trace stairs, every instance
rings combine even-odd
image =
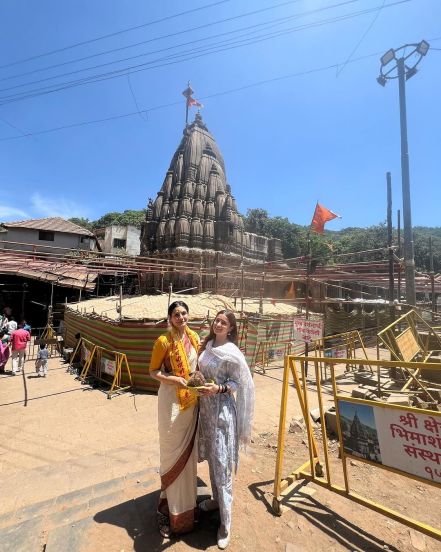
[[[28,505],[15,511],[7,512],[0,517],[0,551],[5,552],[74,552],[97,549],[95,544],[91,549],[89,534],[92,529],[94,536],[100,540],[100,524],[106,523],[124,528],[131,543],[142,531],[142,527],[154,527],[154,517],[158,499],[159,479],[157,467],[143,470],[87,487],[40,502]],[[118,544],[115,550],[125,548]],[[113,548],[105,546],[103,550],[112,550]]]

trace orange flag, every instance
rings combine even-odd
[[[311,229],[315,232],[321,234],[324,232],[324,227],[325,223],[336,218],[341,218],[340,216],[334,213],[328,209],[324,207],[317,202],[314,214],[312,220],[311,225]]]

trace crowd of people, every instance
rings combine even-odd
[[[158,427],[159,431],[161,492],[157,512],[158,529],[164,538],[191,531],[201,512],[219,509],[220,523],[217,535],[217,543],[220,550],[228,547],[231,537],[231,528],[233,493],[233,476],[238,464],[240,448],[246,448],[251,439],[254,405],[254,384],[244,356],[237,346],[237,324],[234,314],[226,309],[218,312],[206,336],[200,344],[198,335],[187,327],[189,308],[185,302],[177,301],[169,305],[168,316],[170,331],[156,340],[152,354],[150,369],[151,376],[160,382],[158,397]],[[197,462],[208,461],[212,497],[197,504]],[[188,383],[193,374],[198,371],[202,374],[204,385],[198,386],[197,395],[189,388]]]
[[[17,323],[9,307],[5,307],[0,316],[0,373],[5,373],[9,358],[11,358],[11,375],[14,376],[22,372],[26,358],[26,353],[28,345],[31,339],[31,327],[24,319],[19,323]],[[48,353],[46,345],[42,344],[37,355],[36,370],[39,376],[47,376],[47,363]]]

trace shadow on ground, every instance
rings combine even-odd
[[[164,539],[158,532],[156,520],[156,510],[159,499],[159,490],[133,500],[130,500],[99,512],[94,517],[94,521],[99,524],[109,524],[124,529],[133,541],[133,551],[138,552],[144,552],[148,550],[154,552],[159,552],[167,550],[178,540],[184,542],[190,547],[196,550],[204,550],[217,544],[216,536],[219,525],[219,512],[201,512],[200,518],[193,532],[169,539]],[[199,495],[197,500],[202,500],[210,495]]]
[[[385,548],[392,552],[400,552],[396,547],[370,534],[318,501],[302,490],[307,485],[304,481],[298,484],[290,494],[286,496],[282,505],[291,509],[296,515],[301,516],[315,527],[352,552],[357,550],[365,552],[384,552]],[[272,489],[273,481],[269,480],[252,484],[249,488],[254,497],[263,503],[269,513],[275,515],[270,500],[272,501],[272,494],[268,491],[269,485]]]

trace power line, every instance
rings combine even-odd
[[[210,8],[230,1],[232,0],[219,0],[219,1],[196,8],[188,10],[168,16],[149,22],[111,33],[64,47],[26,58],[0,66],[1,69],[16,65],[51,55],[81,46],[92,43],[128,32],[163,22],[176,18]]]
[[[291,28],[244,41],[237,41],[229,44],[228,47],[222,47],[218,48],[218,43],[208,47],[205,52],[192,55],[196,50],[190,50],[186,52],[174,54],[165,58],[161,58],[144,63],[115,70],[105,73],[94,75],[80,79],[47,86],[6,96],[0,97],[0,105],[4,105],[10,103],[46,94],[57,92],[70,88],[111,79],[147,70],[154,69],[187,61],[208,55],[213,53],[217,53],[226,51],[247,45],[269,40],[276,37],[311,28],[318,27],[323,25],[350,19],[376,11],[377,7],[327,19]],[[386,5],[385,7],[392,7],[412,0],[396,0],[398,1]],[[189,56],[175,61],[168,61],[166,60],[185,56]],[[156,62],[158,65],[151,65]]]
[[[36,131],[22,136],[16,136],[0,138],[0,142],[14,140],[29,136],[36,136],[73,128],[111,121],[150,112],[177,106],[183,104],[182,100],[156,106],[146,109],[99,119],[70,124],[40,131]],[[279,81],[307,75],[337,68],[341,63],[335,63],[333,64],[296,73],[293,73],[259,81],[231,89],[200,97],[201,100],[205,100],[234,93]],[[348,63],[355,63],[374,56],[379,56],[383,52],[376,52],[368,55],[353,59]]]
[[[69,124],[49,129],[27,133],[23,135],[0,138],[0,142],[16,140],[24,137],[35,136],[57,132],[63,130],[112,121],[150,112],[177,106],[182,105],[182,101],[175,101],[146,109],[99,119],[92,120]],[[304,76],[311,74],[338,68],[342,63],[335,63],[326,66],[263,80],[239,87],[203,96],[199,99],[205,100],[239,92],[245,90],[283,80]],[[350,64],[355,63],[377,56],[381,55],[384,51],[380,51],[352,59],[346,63]],[[441,40],[441,36],[428,39],[431,42]],[[431,49],[441,51],[441,48],[431,48]]]
[[[341,68],[337,70],[337,76],[339,76],[346,66],[348,62],[352,57],[358,49],[362,42],[369,32],[374,25],[380,14],[385,5],[386,0],[383,0],[383,1],[382,5],[378,8],[378,10],[375,15],[368,27],[359,40],[353,49],[345,62]]]
[[[193,27],[146,40],[122,47],[116,48],[95,54],[72,60],[20,74],[2,78],[0,82],[13,79],[77,62],[112,53],[165,39],[171,38],[224,23],[229,22],[254,15],[298,2],[300,0],[291,0],[286,2],[262,9],[244,13],[239,15]],[[352,3],[358,2],[361,0],[347,0],[337,4],[303,12],[291,16],[287,16],[273,20],[282,22],[294,18],[310,15],[336,7],[340,7]],[[175,48],[181,45],[176,45],[156,51],[121,59],[114,62],[110,62],[71,72],[33,82],[36,83],[72,74],[86,70],[96,68],[118,62],[132,59],[153,53]],[[242,30],[261,26],[265,26],[269,22],[263,22],[252,26],[223,33],[214,36],[221,36],[231,34]],[[191,44],[212,38],[214,37],[207,37],[190,41],[184,44]],[[27,85],[28,84],[16,85],[18,87]]]
[[[77,63],[88,59],[113,53],[132,48],[167,38],[170,38],[216,25],[229,22],[246,17],[278,8],[299,2],[301,0],[291,0],[265,8],[248,12],[209,23],[195,27],[193,27],[176,32],[145,40],[117,48],[115,48],[94,54],[52,65],[24,73],[0,79],[0,81],[8,80],[21,77],[42,71],[45,71],[73,63]],[[79,44],[85,44],[83,43],[79,43],[67,48],[73,48]],[[53,53],[65,50],[63,49],[54,51]],[[130,31],[139,27],[132,27]],[[9,66],[3,65],[0,69]],[[356,2],[361,0],[352,0]],[[149,26],[149,23],[144,24]],[[95,40],[101,40],[100,38]]]

